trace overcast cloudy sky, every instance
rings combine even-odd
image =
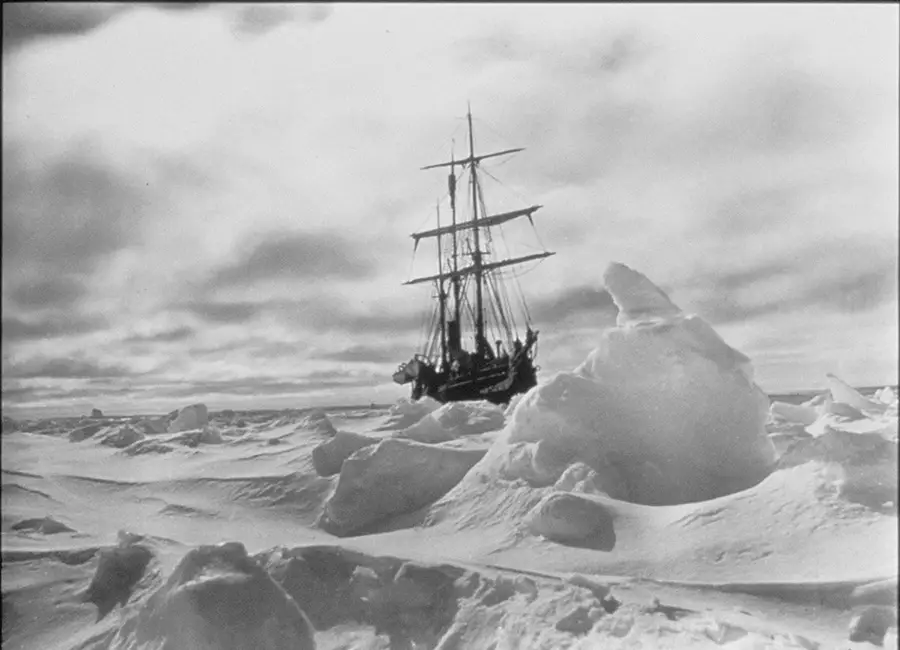
[[[608,261],[624,262],[663,286],[683,309],[705,316],[726,340],[753,358],[761,386],[771,392],[822,386],[827,371],[858,385],[896,383],[898,320],[898,8],[896,4],[755,5],[472,4],[209,5],[3,4],[3,192],[2,325],[4,414],[81,414],[96,406],[109,413],[161,412],[201,400],[214,409],[392,401],[408,393],[389,378],[414,347],[429,288],[400,286],[410,276],[411,232],[428,224],[445,182],[442,172],[418,172],[419,166],[443,160],[471,100],[478,142],[485,148],[528,147],[494,172],[512,190],[546,207],[535,217],[543,244],[558,253],[527,274],[526,292],[543,338],[540,361],[544,375],[578,365],[614,313],[599,279]]]

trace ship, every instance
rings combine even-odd
[[[421,170],[449,169],[446,199],[450,208],[450,223],[442,226],[438,201],[435,228],[412,234],[415,253],[421,242],[435,240],[437,255],[437,273],[411,279],[405,285],[432,284],[434,288],[432,313],[420,349],[392,375],[393,381],[401,385],[410,384],[413,401],[427,395],[441,403],[479,400],[505,406],[514,395],[524,393],[537,384],[537,348],[539,331],[534,329],[530,312],[515,271],[523,266],[556,254],[545,249],[524,255],[495,259],[495,243],[505,224],[525,218],[534,230],[534,215],[543,205],[532,205],[490,214],[485,203],[482,176],[496,177],[482,166],[482,162],[522,152],[525,148],[513,148],[482,154],[476,154],[470,106],[466,114],[468,156],[456,161],[451,147],[450,161],[426,166]]]

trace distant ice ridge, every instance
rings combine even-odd
[[[824,395],[819,395],[802,404],[797,405],[776,401],[771,404],[769,411],[769,424],[773,437],[790,439],[806,436],[819,437],[836,431],[864,435],[877,435],[887,440],[896,442],[898,437],[898,397],[893,388],[888,386],[880,389],[869,399],[835,375],[829,373],[826,377],[829,389]]]
[[[700,316],[686,315],[648,278],[624,265],[613,262],[604,273],[604,283],[619,309],[616,327],[602,331],[598,345],[575,371],[559,373],[524,396],[516,407],[504,435],[484,463],[493,463],[493,469],[510,479],[523,478],[533,483],[553,484],[575,460],[585,463],[609,484],[613,475],[621,499],[656,505],[705,500],[751,486],[764,478],[774,465],[775,451],[765,432],[768,398],[754,382],[751,360],[727,344]]]

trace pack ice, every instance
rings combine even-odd
[[[893,389],[888,386],[878,390],[870,399],[830,372],[826,377],[828,392],[814,397],[803,404],[795,405],[777,401],[772,402],[769,410],[768,427],[771,431],[770,436],[784,450],[799,439],[826,436],[839,432],[861,435],[874,435],[896,443],[898,435],[897,420],[898,399]]]
[[[615,497],[642,504],[661,505],[707,500],[758,484],[772,469],[777,454],[765,431],[769,399],[754,382],[751,364],[746,356],[729,346],[701,317],[686,314],[645,276],[620,263],[611,263],[604,273],[604,283],[619,309],[616,326],[602,331],[596,348],[576,370],[559,374],[525,395],[514,410],[505,433],[483,463],[506,479],[524,479],[532,484],[552,485],[575,460],[585,464],[597,475],[595,481],[616,492]]]

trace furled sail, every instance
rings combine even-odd
[[[483,272],[512,265],[545,258],[554,255],[554,252],[546,251],[521,257],[481,264],[479,269]],[[435,275],[415,278],[403,284],[407,285],[417,284],[425,282],[432,282],[441,279],[448,279],[473,274],[478,268],[474,264],[460,269],[456,271],[452,271],[439,275]]]
[[[476,221],[468,221],[417,233],[414,233],[410,236],[417,242],[422,238],[439,236],[471,229],[477,227],[487,227],[499,225],[517,218],[531,215],[543,206],[539,205],[534,205],[529,207],[480,218]]]

